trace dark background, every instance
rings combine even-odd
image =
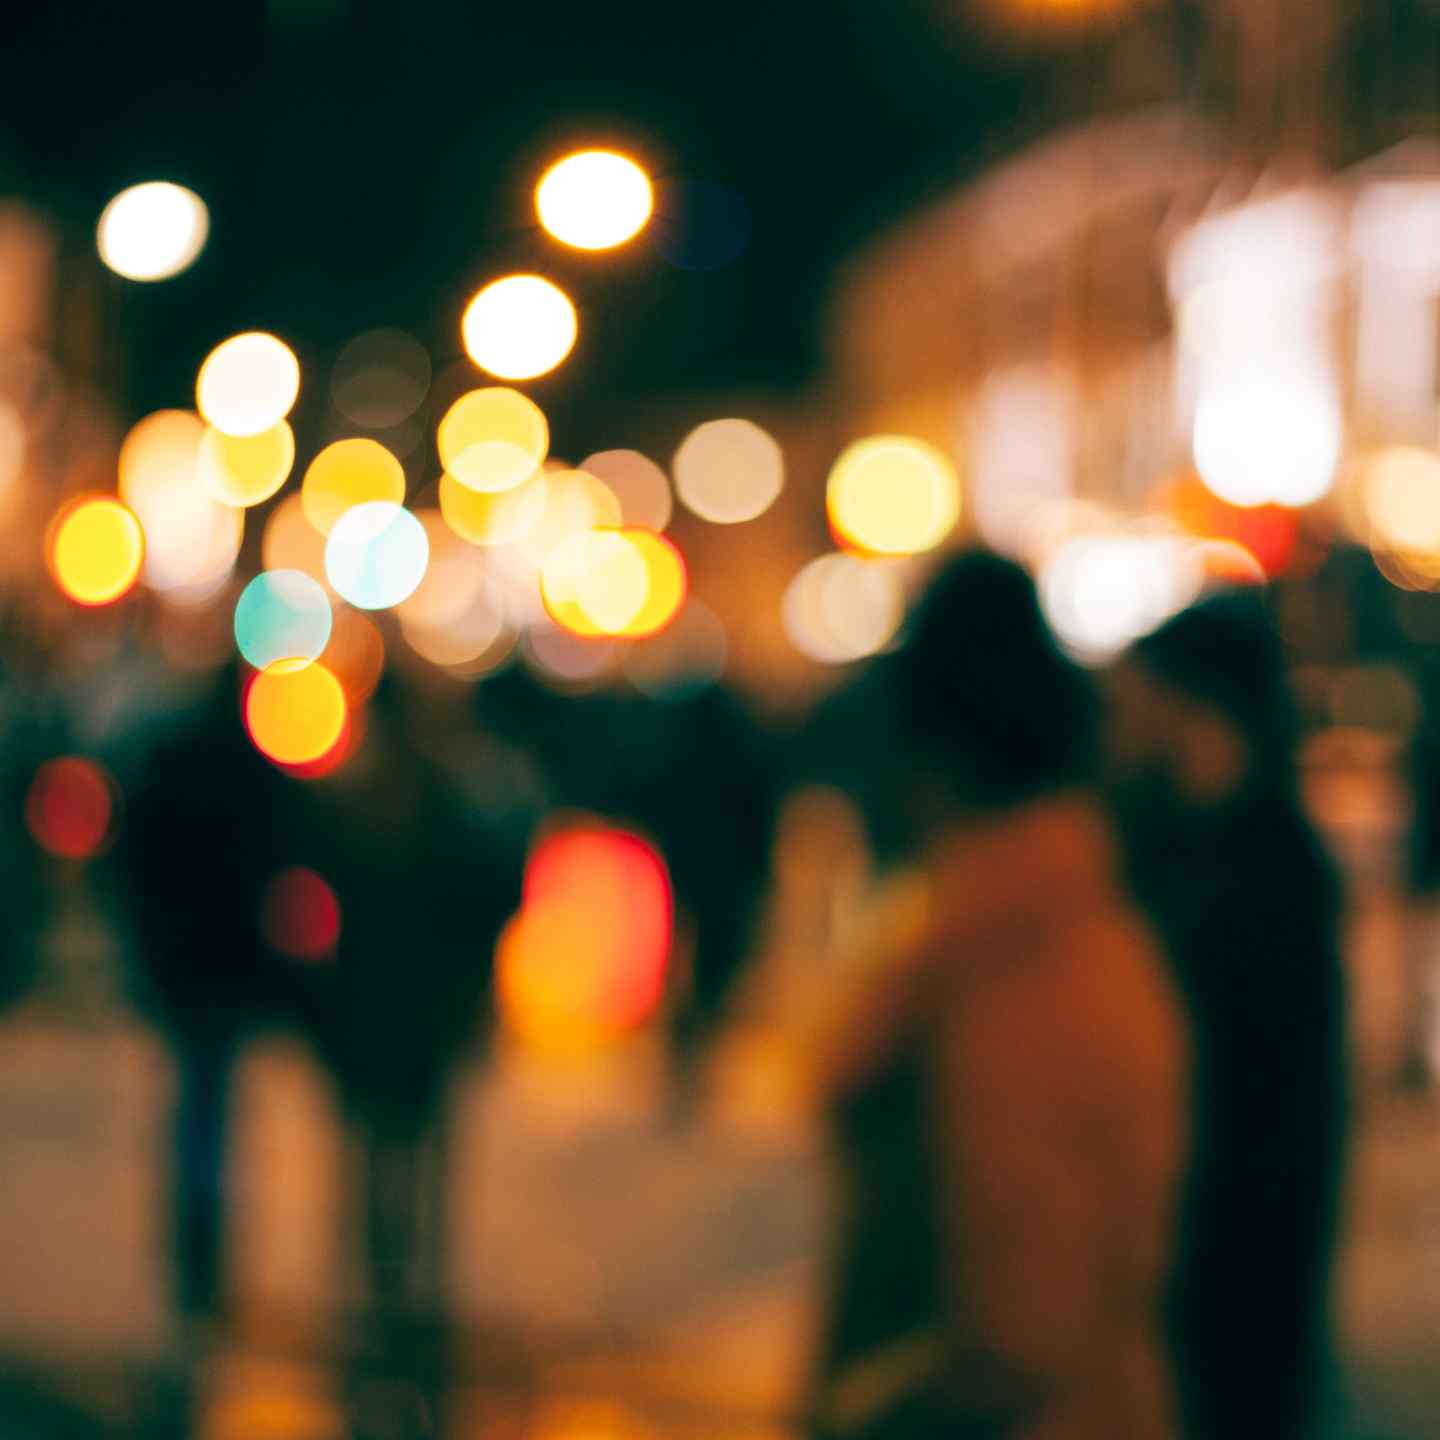
[[[103,274],[100,312],[125,420],[160,406],[189,404],[195,369],[213,343],[238,329],[271,328],[295,345],[311,383],[349,337],[379,324],[406,328],[429,346],[438,373],[459,356],[458,314],[478,285],[511,268],[541,268],[569,289],[582,310],[581,344],[556,376],[534,386],[568,452],[622,441],[605,431],[606,415],[655,393],[803,384],[819,368],[821,304],[834,262],[920,200],[1033,134],[1053,115],[1055,50],[1021,49],[959,6],[920,0],[699,4],[486,4],[476,0],[229,0],[201,7],[182,0],[74,1],[9,10],[0,76],[0,178],[59,218],[76,259],[93,248],[93,222],[114,192],[144,179],[169,178],[193,187],[211,207],[211,241],[192,271],[161,285],[134,284]],[[543,165],[579,143],[624,145],[649,163],[661,187],[682,178],[733,186],[751,213],[749,244],[735,263],[702,273],[678,269],[656,252],[651,236],[607,256],[570,253],[537,230],[529,197]]]

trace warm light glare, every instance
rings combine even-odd
[[[429,546],[425,528],[409,510],[385,500],[357,505],[340,517],[332,529],[326,547],[326,572],[333,589],[351,604],[367,611],[395,606],[413,594],[424,577],[429,558]]]
[[[121,499],[143,516],[147,500],[173,488],[192,484],[197,473],[199,451],[205,432],[204,423],[192,412],[172,409],[154,412],[137,422],[127,434],[121,446],[118,462],[118,490]]]
[[[384,640],[377,626],[360,610],[341,604],[334,608],[330,640],[320,658],[322,664],[333,673],[340,683],[353,716],[358,716],[358,709],[373,693],[383,673],[386,658]]]
[[[68,756],[49,761],[39,767],[30,785],[25,802],[26,825],[38,846],[61,859],[79,860],[90,858],[102,848],[110,833],[114,804],[114,783],[98,763],[83,757]]]
[[[496,981],[502,1016],[513,1033],[538,1049],[566,1051],[602,1043],[643,1023],[654,1014],[663,995],[673,929],[673,902],[668,872],[658,852],[642,838],[624,831],[587,823],[551,833],[536,848],[527,867],[523,906],[502,937],[496,955]]]
[[[118,499],[104,496],[85,496],[69,503],[52,523],[48,549],[51,573],[60,589],[70,599],[84,606],[99,606],[118,600],[132,588],[139,576],[146,551],[141,524],[132,511]]]
[[[266,571],[253,579],[244,589],[235,608],[234,629],[237,647],[248,663],[261,671],[278,660],[317,660],[326,649],[332,630],[332,608],[324,589],[312,578],[297,570]]]
[[[1383,450],[1369,461],[1362,474],[1362,505],[1370,526],[1372,547],[1440,563],[1440,455],[1417,447],[1397,446]]]
[[[467,392],[450,407],[437,429],[437,448],[446,472],[468,488],[483,493],[499,493],[515,489],[533,477],[546,459],[550,440],[548,423],[542,410],[526,396],[508,387],[490,387]]]
[[[953,466],[939,450],[919,440],[903,436],[877,436],[853,443],[841,454],[830,473],[827,488],[827,507],[832,527],[840,541],[866,552],[887,555],[919,554],[937,547],[951,532],[960,513],[959,483]]]
[[[546,559],[540,580],[546,609],[556,623],[577,635],[618,635],[639,615],[647,597],[648,573],[644,557],[628,538],[616,530],[584,530],[567,537]]]
[[[398,459],[380,443],[368,438],[358,437],[337,441],[322,449],[307,468],[301,487],[301,501],[305,517],[320,534],[328,536],[341,517],[353,507],[371,502],[401,503],[405,495],[405,472]]]
[[[270,947],[280,954],[296,960],[317,961],[331,957],[337,948],[341,930],[341,910],[333,888],[313,869],[297,866],[278,872],[269,882],[262,897],[260,923],[262,933]]]
[[[775,502],[784,484],[784,459],[778,443],[755,423],[741,419],[724,419],[700,424],[684,439],[674,458],[673,471],[676,490],[683,503],[702,519],[721,524],[741,523],[758,517]]]
[[[603,150],[586,150],[570,155],[547,170],[535,189],[535,204],[541,224],[550,235],[571,247],[592,251],[614,248],[637,235],[647,222],[653,209],[653,190],[648,176],[636,162],[621,154]]]
[[[547,473],[545,504],[539,519],[517,543],[517,550],[536,567],[542,566],[552,551],[571,535],[586,529],[619,528],[622,519],[619,501],[603,482],[581,470],[553,470]]]
[[[198,452],[198,474],[218,502],[234,507],[249,507],[263,502],[275,494],[289,476],[295,457],[295,439],[289,423],[282,420],[259,434],[241,437],[228,435],[212,427],[207,428]]]
[[[261,542],[261,563],[266,570],[298,569],[327,587],[329,582],[324,569],[325,538],[305,517],[301,494],[291,494],[271,511],[266,521]]]
[[[510,544],[523,538],[535,529],[545,511],[548,487],[545,472],[537,471],[529,480],[514,489],[496,494],[478,492],[462,484],[449,474],[441,475],[438,490],[440,511],[446,523],[456,535],[473,545],[489,547]]]
[[[684,560],[675,545],[663,536],[638,528],[628,528],[620,532],[639,555],[646,569],[645,601],[619,632],[627,639],[643,639],[657,634],[671,625],[685,604],[688,588],[688,579]]]
[[[894,637],[904,617],[904,591],[890,564],[846,554],[830,554],[810,562],[793,578],[782,599],[782,621],[788,638],[798,651],[821,664],[843,664],[883,651]]]
[[[1203,552],[1192,542],[1179,536],[1116,532],[1075,534],[1061,541],[1046,559],[1038,578],[1042,607],[1055,636],[1068,651],[1087,664],[1106,661],[1196,599],[1202,591],[1206,573]]]
[[[119,193],[105,207],[97,226],[97,244],[102,261],[115,273],[132,280],[152,282],[171,278],[188,268],[201,253],[209,232],[209,213],[203,201],[193,191],[170,182],[154,181],[133,186]]]
[[[255,436],[277,424],[287,416],[298,397],[300,382],[299,364],[292,350],[276,336],[262,332],[249,332],[232,337],[216,347],[204,361],[197,380],[197,409],[209,424],[230,436]]]
[[[304,663],[281,660],[253,677],[245,698],[245,722],[253,744],[271,760],[284,765],[304,765],[320,760],[339,743],[346,726],[347,706],[342,686],[323,662]]]
[[[429,560],[422,579],[415,591],[398,605],[397,612],[402,621],[423,628],[443,627],[466,611],[486,584],[484,556],[450,529],[438,509],[427,509],[415,513],[425,532],[429,549]]]
[[[480,368],[501,379],[520,380],[535,378],[555,368],[569,355],[578,335],[578,321],[575,308],[568,296],[553,283],[537,275],[513,275],[488,284],[469,303],[462,318],[462,338],[467,353]]]
[[[1325,386],[1263,375],[1236,375],[1209,386],[1198,401],[1194,425],[1194,455],[1196,466],[1206,486],[1223,501],[1242,507],[1273,503],[1299,508],[1321,499],[1331,489],[1341,448],[1341,426],[1338,402]]]
[[[637,450],[618,449],[600,452],[585,459],[578,468],[602,480],[620,502],[623,524],[660,532],[670,523],[673,503],[669,480],[662,468]]]

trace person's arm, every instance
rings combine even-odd
[[[922,1010],[934,959],[927,951],[928,885],[921,875],[911,875],[892,881],[878,900],[874,914],[843,965],[839,993],[826,995],[820,1008],[810,1017],[806,1047],[811,1055],[812,1080],[819,1098],[829,1101],[851,1093],[885,1066],[912,1029]]]

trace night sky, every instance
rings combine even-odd
[[[214,342],[240,329],[271,328],[293,343],[312,378],[354,334],[380,324],[405,328],[429,345],[438,371],[460,356],[457,321],[465,300],[484,281],[510,269],[540,269],[568,287],[582,310],[582,343],[556,375],[531,387],[577,450],[602,442],[605,416],[658,393],[803,385],[820,369],[820,312],[834,262],[908,209],[1034,133],[1049,101],[1043,61],[1004,46],[959,5],[917,0],[701,4],[484,4],[471,0],[277,0],[270,3],[72,3],[7,14],[0,174],[63,221],[72,248],[90,246],[95,218],[113,192],[140,179],[171,178],[196,188],[212,209],[211,243],[193,270],[169,283],[142,286],[104,275],[104,324],[119,343],[118,398],[127,419],[158,406],[189,403],[195,368]],[[749,213],[749,240],[740,259],[714,270],[681,270],[657,253],[653,236],[609,255],[582,256],[554,244],[534,226],[530,189],[545,164],[576,144],[597,140],[629,148],[652,166],[664,205],[692,180],[731,187]]]

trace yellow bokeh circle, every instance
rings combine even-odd
[[[334,442],[323,449],[308,466],[301,487],[301,502],[304,516],[319,534],[327,535],[345,512],[357,505],[377,501],[401,504],[405,495],[405,472],[398,459],[380,443],[369,438],[355,437]]]
[[[229,338],[213,349],[202,365],[197,380],[197,410],[212,427],[232,436],[252,436],[269,429],[287,416],[299,395],[300,377],[299,363],[290,347],[273,335],[263,332],[249,332]]]
[[[834,534],[843,543],[868,553],[894,555],[919,554],[937,547],[954,528],[960,513],[959,482],[953,465],[938,449],[916,438],[892,435],[871,437],[851,444],[840,456],[831,471],[827,486],[827,509]]]
[[[517,380],[536,378],[557,367],[569,354],[578,336],[578,318],[572,300],[554,283],[537,275],[520,274],[502,278],[482,288],[469,303],[462,318],[462,338],[466,352],[478,367],[502,379]]]
[[[446,472],[464,486],[481,493],[502,493],[516,488],[530,479],[546,460],[550,441],[548,421],[539,406],[516,390],[496,386],[471,391],[460,397],[447,411],[437,430],[437,448]]]
[[[439,507],[445,522],[455,534],[473,545],[496,546],[521,540],[537,526],[545,510],[547,493],[547,478],[541,470],[515,489],[496,494],[478,492],[461,484],[449,474],[442,475],[439,484]]]
[[[334,748],[344,732],[347,716],[345,692],[333,672],[321,661],[278,660],[253,678],[245,698],[245,723],[254,745],[271,760],[284,765],[303,765],[318,760]]]
[[[664,537],[644,529],[629,528],[621,532],[640,556],[646,571],[645,601],[619,632],[627,638],[640,639],[655,635],[672,623],[683,607],[688,591],[688,578],[683,558],[675,545]]]
[[[63,508],[52,522],[47,545],[47,557],[51,573],[61,591],[74,602],[90,607],[108,604],[124,596],[138,580],[145,556],[144,533],[136,516],[120,499],[99,495],[78,497]]]
[[[257,505],[274,495],[289,476],[295,457],[295,439],[289,423],[282,421],[253,436],[231,436],[212,427],[207,428],[199,448],[198,469],[200,478],[217,500],[224,504],[241,508]]]

